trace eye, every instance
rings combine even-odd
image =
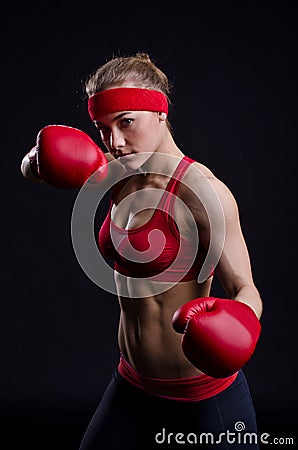
[[[110,132],[108,127],[106,127],[102,125],[97,125],[96,127],[101,137],[102,138],[106,137],[109,133]]]
[[[104,133],[108,132],[109,128],[104,126],[97,126],[98,131]]]
[[[120,123],[121,123],[122,128],[126,128],[132,124],[133,121],[134,123],[134,119],[132,118],[124,118],[126,119],[122,119]]]

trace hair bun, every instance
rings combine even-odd
[[[148,54],[144,52],[138,52],[137,54],[136,52],[135,58],[139,59],[145,62],[151,63],[152,62]]]

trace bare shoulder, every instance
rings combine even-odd
[[[190,208],[198,208],[200,209],[205,205],[211,202],[215,203],[219,202],[226,215],[237,214],[237,204],[233,194],[227,185],[222,181],[206,166],[198,162],[193,162],[185,174],[182,183],[181,192],[181,196]]]
[[[211,178],[215,178],[215,176],[211,170],[206,166],[198,162],[193,162],[190,167],[194,168],[197,170],[192,173],[197,173],[197,175],[202,175],[211,179]]]

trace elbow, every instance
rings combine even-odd
[[[261,318],[263,311],[263,302],[259,293],[255,286],[244,286],[240,289],[238,290],[236,294],[233,298],[238,301],[240,301],[248,305],[254,312],[258,318],[259,319]]]
[[[261,318],[263,311],[263,304],[262,300],[260,296],[258,296],[255,300],[253,309],[256,314],[259,320]]]

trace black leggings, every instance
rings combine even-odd
[[[249,390],[244,374],[241,370],[235,381],[224,391],[206,400],[195,402],[185,402],[161,398],[147,393],[132,385],[122,378],[116,371],[102,398],[100,403],[90,423],[80,446],[80,450],[113,450],[182,449],[246,449],[257,450],[257,428],[254,408]]]

